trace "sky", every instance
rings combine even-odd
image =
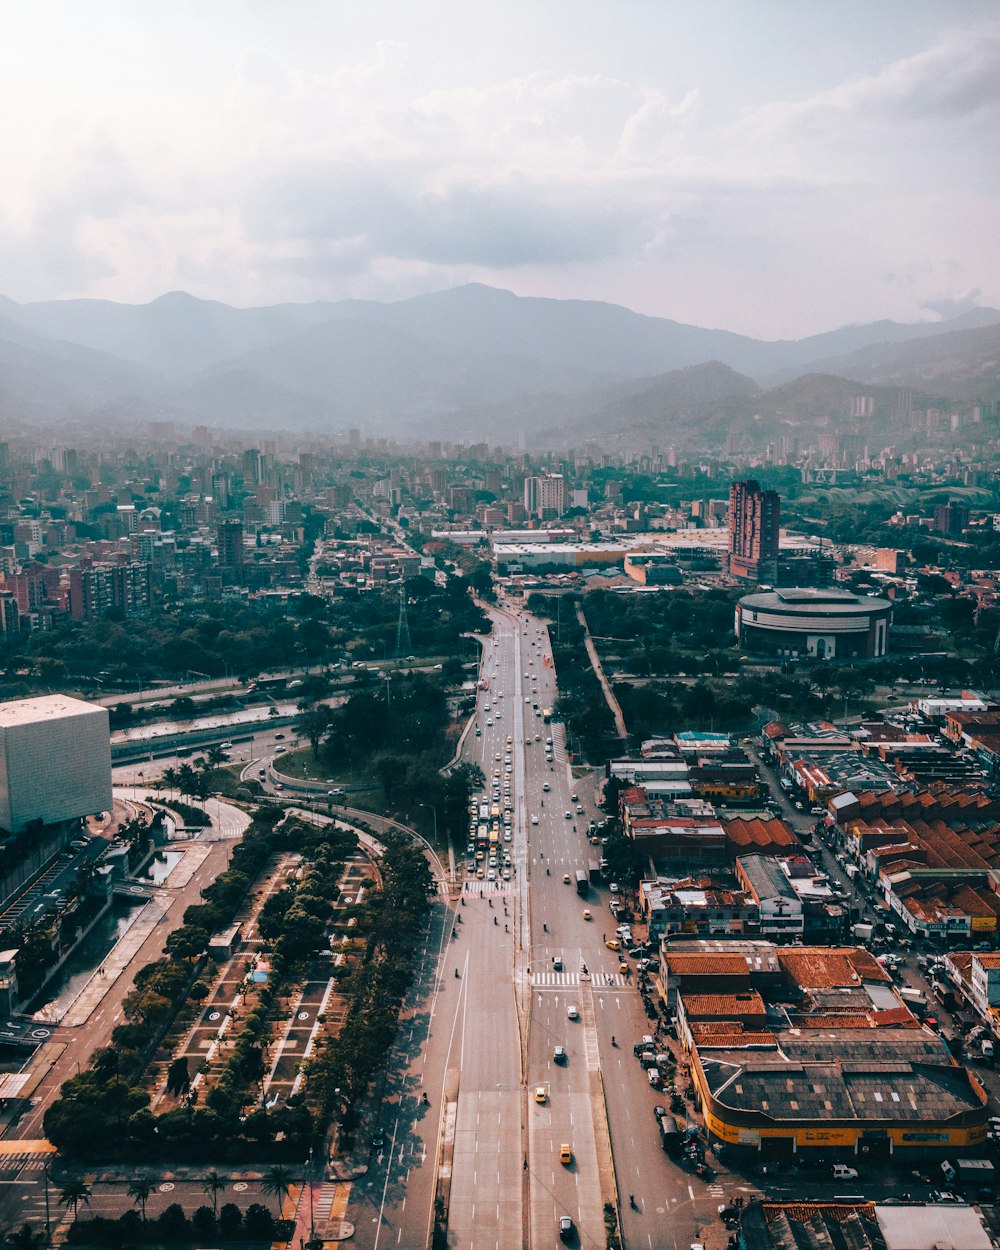
[[[0,55],[0,293],[20,302],[87,297],[142,304],[171,289],[240,306],[350,298],[393,300],[478,281],[526,295],[609,301],[652,315],[769,338],[798,338],[849,323],[934,320],[979,304],[1000,306],[1000,6],[988,0],[373,0],[6,0]]]

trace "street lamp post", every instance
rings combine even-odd
[[[437,843],[438,837],[437,806],[432,803],[421,803],[419,806],[432,810],[434,835],[435,843]]]

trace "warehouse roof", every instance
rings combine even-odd
[[[954,1065],[940,1040],[914,1030],[834,1030],[781,1033],[777,1050],[773,1052],[709,1049],[699,1059],[713,1095],[721,1104],[776,1121],[812,1121],[816,1120],[942,1122],[963,1114],[985,1110],[965,1070]]]

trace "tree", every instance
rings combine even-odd
[[[262,1188],[264,1193],[276,1197],[278,1218],[281,1218],[283,1201],[290,1191],[292,1178],[289,1170],[281,1164],[277,1164],[268,1169]]]
[[[5,1240],[6,1244],[14,1250],[40,1250],[47,1245],[48,1240],[44,1230],[35,1230],[29,1223],[25,1223],[18,1229],[9,1231],[6,1235]]]
[[[76,1179],[68,1182],[62,1189],[58,1201],[61,1206],[72,1206],[74,1222],[76,1221],[79,1204],[90,1205],[91,1188],[84,1180]]]
[[[213,1170],[206,1175],[202,1183],[202,1187],[205,1192],[211,1194],[212,1199],[213,1215],[217,1215],[218,1194],[228,1185],[228,1178],[221,1176],[217,1171]]]
[[[145,1176],[135,1176],[128,1187],[128,1195],[133,1199],[134,1205],[139,1206],[143,1223],[146,1221],[146,1204],[154,1189],[152,1182]]]
[[[190,1085],[190,1077],[188,1059],[184,1056],[180,1056],[172,1062],[168,1070],[166,1085],[167,1091],[176,1096],[186,1093]]]

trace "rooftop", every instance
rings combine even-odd
[[[863,612],[892,610],[892,603],[886,599],[858,594],[845,590],[826,588],[787,588],[768,592],[754,593],[740,598],[740,607],[763,610],[795,612],[808,611],[819,611],[825,615],[856,615]]]
[[[103,707],[64,695],[46,695],[0,703],[0,729],[91,714],[107,714]]]

